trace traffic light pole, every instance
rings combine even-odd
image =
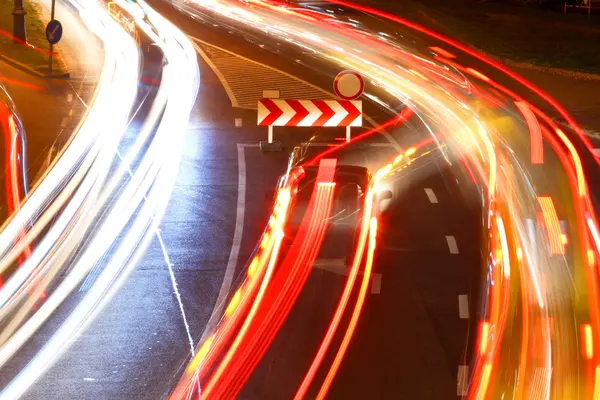
[[[26,42],[27,38],[26,37],[25,18],[26,12],[23,7],[23,0],[14,0],[14,7],[12,12],[13,18],[13,43],[19,43]]]

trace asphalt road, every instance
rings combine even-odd
[[[271,209],[270,196],[279,175],[285,171],[289,150],[316,134],[316,142],[333,142],[344,133],[342,129],[275,128],[275,136],[286,146],[283,154],[262,154],[256,143],[266,138],[266,128],[256,128],[256,110],[231,106],[232,100],[242,105],[254,103],[263,88],[326,98],[338,69],[282,43],[273,43],[255,33],[239,31],[207,18],[200,21],[181,15],[165,2],[154,0],[149,3],[192,37],[200,53],[201,85],[186,139],[186,149],[172,199],[160,229],[144,259],[98,319],[79,337],[67,353],[27,394],[27,398],[54,398],[143,399],[164,397],[178,378],[184,364],[201,337],[215,307],[226,303],[228,287],[234,288],[262,232]],[[480,249],[481,209],[473,187],[459,163],[449,166],[441,157],[433,156],[394,180],[394,199],[383,214],[373,284],[351,346],[330,393],[330,399],[378,398],[451,399],[460,394],[457,382],[468,366],[478,311],[481,258]],[[251,399],[291,398],[316,349],[344,283],[344,276],[324,268],[315,268],[287,322],[239,397]],[[401,148],[426,138],[418,123],[412,121],[344,152],[342,162],[367,165],[373,170],[391,160]],[[365,111],[375,122],[382,122],[387,115],[380,106],[366,101]],[[28,347],[30,353],[62,318],[60,312]],[[12,363],[13,374],[27,360],[27,351]],[[132,123],[131,135],[135,135],[144,110]],[[99,271],[94,271],[79,290],[84,292]],[[234,81],[236,74],[255,73],[243,82]],[[386,95],[367,85],[367,91],[386,99]],[[1,379],[5,383],[12,373],[10,367]],[[223,80],[232,93],[224,91]],[[73,305],[79,293],[69,300]]]
[[[332,142],[345,133],[342,129],[276,129],[276,138],[284,142],[286,153],[263,155],[256,144],[266,136],[266,128],[256,128],[255,110],[234,108],[219,79],[203,57],[199,57],[201,84],[186,140],[186,148],[175,190],[165,218],[147,254],[106,309],[47,374],[27,393],[26,398],[54,398],[143,399],[164,397],[178,377],[192,346],[198,343],[220,293],[228,293],[220,286],[231,278],[232,289],[263,230],[271,207],[269,197],[278,177],[285,169],[289,150],[316,134],[318,142]],[[469,209],[459,196],[453,170],[438,159],[429,161],[431,176],[410,176],[397,185],[399,195],[384,215],[375,272],[380,275],[380,288],[369,296],[353,345],[333,387],[330,398],[351,398],[358,394],[372,398],[455,398],[458,366],[465,364],[467,331],[475,316],[471,309],[470,318],[460,318],[458,295],[467,295],[469,304],[474,304],[473,284],[479,280],[478,210]],[[315,307],[332,310],[345,278],[328,270],[315,269],[297,307],[241,397],[246,398],[287,398],[312,352],[298,353],[298,349],[317,347],[329,314],[314,312]],[[332,77],[339,71],[328,64],[305,66],[298,51],[280,44],[277,54],[256,47],[237,35],[229,35],[221,27],[207,26],[175,12],[167,5],[156,1],[151,4],[191,36],[206,42],[196,42],[210,61],[210,44],[290,74],[306,90],[330,92]],[[367,163],[372,170],[391,160],[399,149],[396,141],[380,135],[345,153],[346,163]],[[66,305],[45,327],[3,374],[3,381],[10,378],[59,323],[70,306]],[[392,136],[407,146],[424,138],[412,123],[390,131]],[[367,102],[364,109],[377,122],[387,116],[378,106]],[[73,305],[99,273],[95,268],[69,303]],[[237,254],[231,255],[236,226],[243,227]],[[245,198],[243,221],[236,210],[240,192]],[[315,318],[307,332],[293,328],[306,319]],[[144,115],[143,108],[130,127],[133,136]],[[453,237],[458,248],[458,255],[449,245],[447,237]],[[241,91],[256,90],[255,86],[241,87]],[[281,362],[290,368],[271,368]],[[241,175],[246,185],[240,186]]]

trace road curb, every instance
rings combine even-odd
[[[45,73],[38,70],[34,68],[19,61],[9,57],[3,54],[0,54],[0,59],[6,63],[25,72],[33,75],[40,78],[45,79],[67,79],[70,77],[70,73],[67,68],[63,68],[68,72]],[[64,67],[65,66],[64,61],[61,60]]]

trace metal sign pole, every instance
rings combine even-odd
[[[54,44],[50,43],[49,50],[49,72],[52,73],[52,59],[53,49],[53,45]],[[55,16],[55,0],[52,0],[51,9],[51,16],[50,21],[53,21]]]
[[[268,143],[271,144],[273,143],[273,127],[274,126],[270,125],[268,127]]]
[[[347,126],[346,129],[346,141],[348,144],[351,140],[351,126]]]

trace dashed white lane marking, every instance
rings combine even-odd
[[[380,274],[372,274],[372,284],[371,293],[376,294],[380,294],[381,292],[382,275]]]
[[[224,88],[231,102],[233,107],[252,109],[257,109],[257,101],[262,97],[263,89],[279,90],[282,99],[298,99],[302,100],[327,99],[335,99],[336,95],[299,78],[285,72],[242,56],[194,37],[189,36],[197,52],[217,76]],[[402,148],[396,140],[385,130],[379,131],[394,147],[398,152],[402,152]],[[373,126],[379,125],[367,115],[363,115],[364,120]]]
[[[459,365],[458,367],[457,382],[457,396],[466,396],[468,387],[467,383],[468,373],[469,367],[466,365]]]
[[[225,304],[226,299],[229,293],[238,261],[239,254],[242,238],[245,214],[246,176],[245,147],[256,147],[258,145],[246,145],[237,143],[238,161],[238,181],[236,219],[235,227],[232,245],[225,273],[218,296],[209,321],[204,330],[201,341],[204,341],[206,334],[213,331],[220,318],[221,311]]]
[[[446,238],[450,253],[453,254],[458,254],[459,252],[457,245],[456,239],[453,237],[455,236],[447,235]]]
[[[242,119],[243,118],[235,118],[234,123],[236,128],[237,127],[242,127],[243,124]]]
[[[67,96],[67,102],[70,102],[68,103],[72,102],[73,98],[73,94],[71,93],[70,92]]]
[[[348,276],[348,269],[345,263],[345,259],[318,259],[314,262],[313,266],[320,269],[344,276]],[[381,294],[382,274],[372,273],[371,276],[371,294]]]
[[[458,295],[459,317],[462,319],[468,319],[469,317],[468,295],[464,294],[460,295]]]
[[[67,124],[68,119],[67,117],[63,117],[61,121],[61,125],[60,123],[61,128],[65,128]]]
[[[70,109],[68,115],[70,116],[68,117],[72,117],[73,113],[73,109]]]
[[[321,269],[341,275],[347,275],[347,270],[344,259],[318,259],[314,262],[313,266]]]
[[[435,194],[431,188],[424,188],[425,192],[428,198],[431,203],[438,203],[438,200]]]

